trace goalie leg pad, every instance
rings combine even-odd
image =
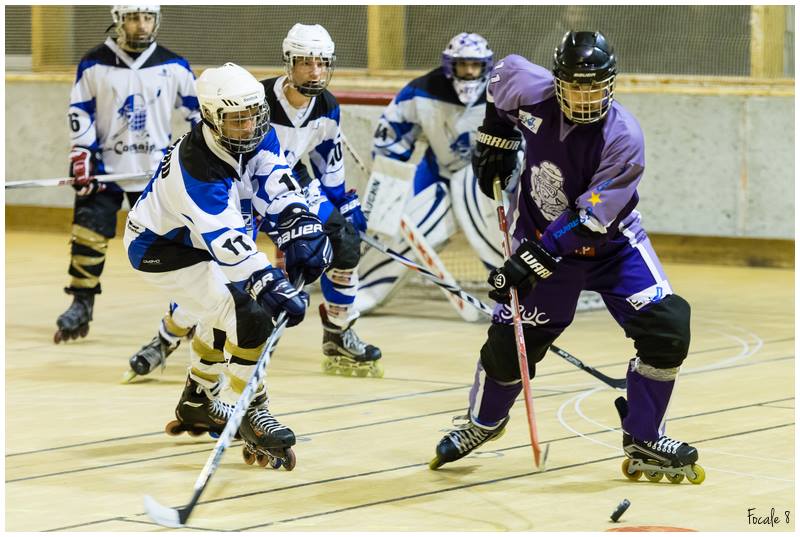
[[[488,376],[501,383],[508,383],[521,380],[517,356],[516,340],[513,325],[507,324],[492,323],[489,328],[487,339],[482,348],[480,354],[482,366]],[[549,347],[559,334],[544,330],[540,328],[523,325],[523,331],[526,347],[529,371],[531,379],[535,376],[536,369],[535,365],[543,359]]]
[[[469,243],[487,268],[491,269],[502,266],[504,259],[499,247],[502,241],[496,210],[490,199],[480,192],[477,180],[470,166],[466,166],[454,174],[451,180],[452,202],[454,214]]]
[[[432,247],[443,245],[456,232],[456,225],[450,209],[449,188],[442,182],[435,182],[409,200],[406,206],[405,213],[410,220],[422,233]],[[410,270],[398,263],[393,261],[377,250],[369,249],[365,254],[359,265],[360,280],[358,295],[356,299],[356,309],[363,313],[368,312],[386,301],[399,289],[398,285],[410,275]],[[415,254],[406,242],[398,237],[385,242],[388,247],[406,257],[413,258]]]
[[[687,356],[690,342],[690,322],[691,308],[687,301],[678,295],[670,294],[650,307],[642,310],[622,325],[627,337],[633,339],[639,360],[642,364],[643,374],[648,371],[647,367],[665,370],[679,368]]]

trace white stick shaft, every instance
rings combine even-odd
[[[62,178],[42,179],[38,179],[15,181],[9,181],[5,183],[5,189],[28,188],[34,188],[54,186],[62,186],[71,185],[76,182],[75,178],[69,177]],[[92,177],[100,182],[119,182],[148,179],[152,177],[152,172],[138,172],[134,173],[125,173],[115,174],[97,175]]]

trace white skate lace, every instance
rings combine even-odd
[[[275,419],[267,409],[263,408],[259,408],[251,411],[251,424],[255,430],[256,427],[268,433],[272,433],[276,431],[288,429]]]
[[[487,431],[473,424],[470,420],[468,414],[461,416],[455,416],[452,420],[455,429],[451,430],[448,435],[456,446],[461,454],[481,444],[491,433],[491,431]]]
[[[658,441],[654,442],[647,442],[648,446],[658,451],[671,454],[676,454],[677,450],[683,442],[676,440],[672,439],[666,435],[661,437]]]
[[[234,406],[228,404],[218,399],[213,399],[211,402],[210,412],[216,416],[222,418],[227,422],[233,414]]]

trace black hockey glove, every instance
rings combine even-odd
[[[254,272],[245,285],[245,291],[263,308],[274,318],[282,311],[287,311],[287,328],[296,325],[303,320],[309,301],[309,296],[306,292],[297,290],[286,278],[281,270],[273,267]]]
[[[277,245],[285,253],[286,269],[291,281],[297,281],[297,277],[301,274],[307,285],[318,279],[331,263],[333,254],[331,243],[324,231],[320,219],[302,206],[294,204],[283,210],[278,220],[277,231],[272,236]]]
[[[517,165],[517,151],[521,144],[521,136],[517,131],[505,132],[499,136],[486,131],[482,125],[478,130],[477,140],[472,159],[472,167],[478,181],[481,191],[490,198],[494,199],[493,184],[495,178],[499,177],[502,189],[506,187],[512,176]]]
[[[489,292],[489,297],[497,302],[507,304],[510,299],[510,288],[515,287],[521,294],[530,290],[532,279],[543,280],[551,277],[557,266],[558,261],[537,242],[525,240],[502,266],[491,271],[488,282],[494,289]]]

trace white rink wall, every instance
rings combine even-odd
[[[762,96],[710,96],[620,93],[618,98],[639,120],[644,131],[646,148],[646,171],[639,188],[641,210],[645,228],[652,232],[686,235],[785,239],[794,239],[794,98]],[[66,176],[69,141],[66,113],[70,84],[62,82],[6,82],[5,123],[5,181]],[[343,131],[359,154],[369,165],[371,136],[382,107],[345,105],[342,114]],[[6,205],[72,206],[72,190],[67,187],[6,190]],[[349,182],[361,189],[365,183],[365,177],[345,151]],[[175,121],[176,136],[185,130],[185,122]]]

